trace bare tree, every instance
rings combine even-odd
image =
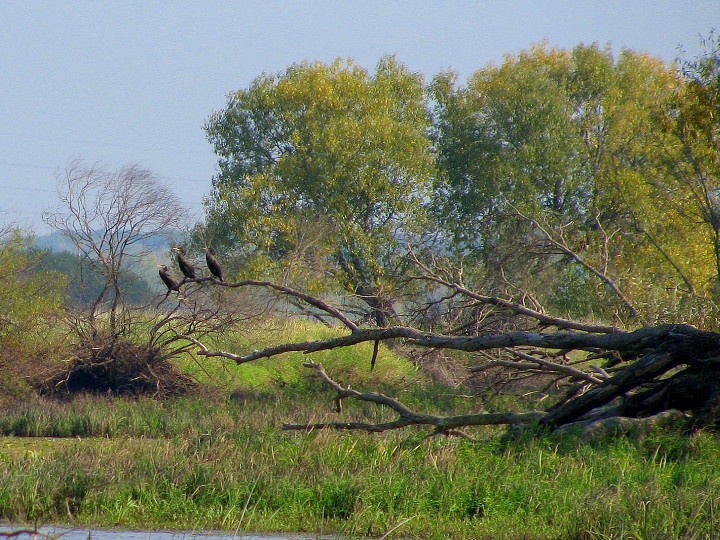
[[[20,229],[16,223],[12,222],[4,222],[0,221],[0,242],[5,241],[15,233],[19,232]],[[0,211],[0,216],[5,213],[2,211]]]
[[[233,322],[238,317],[223,306],[209,300],[209,294],[189,284],[182,295],[165,296],[160,302],[154,298],[145,306],[133,306],[126,301],[121,277],[149,254],[148,242],[167,235],[169,230],[182,230],[187,214],[177,197],[148,170],[133,165],[114,171],[72,163],[59,180],[60,208],[44,215],[45,221],[72,241],[78,252],[103,279],[103,287],[91,305],[70,317],[71,328],[77,335],[76,357],[67,370],[54,374],[46,384],[47,389],[114,391],[120,393],[148,392],[162,394],[175,393],[191,383],[166,360],[187,351],[191,344],[186,340],[179,340],[178,335],[204,336]]]
[[[129,269],[148,253],[144,242],[171,229],[178,229],[186,213],[176,196],[148,170],[132,165],[114,172],[98,167],[85,167],[74,161],[66,170],[59,182],[60,207],[55,212],[47,212],[43,217],[44,221],[72,241],[80,257],[88,260],[92,266],[104,279],[104,286],[92,304],[85,318],[91,337],[96,337],[99,330],[98,320],[107,318],[109,335],[115,338],[127,330],[127,320],[123,318],[126,308],[120,279],[122,272]]]

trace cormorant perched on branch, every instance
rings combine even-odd
[[[223,281],[222,274],[222,270],[219,264],[214,256],[216,254],[212,248],[208,247],[206,250],[206,262],[209,269],[212,274],[220,280],[218,281]]]
[[[178,247],[173,247],[172,250],[177,252],[177,262],[180,269],[186,279],[195,279],[196,277],[195,269],[185,256],[186,250],[184,246],[180,246]]]
[[[168,289],[168,293],[173,290],[179,292],[180,288],[180,283],[170,276],[168,272],[168,267],[165,265],[157,265],[159,269],[159,273],[160,277],[167,287]]]

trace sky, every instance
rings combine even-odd
[[[720,23],[719,0],[505,0],[365,1],[321,0],[292,1],[266,0],[211,1],[101,0],[0,0],[0,225],[11,223],[43,235],[50,231],[40,218],[44,210],[57,206],[57,181],[71,160],[116,169],[133,163],[149,169],[175,192],[197,220],[202,218],[202,198],[210,193],[217,160],[202,128],[211,113],[225,107],[228,93],[248,87],[259,74],[281,72],[294,63],[352,58],[355,63],[372,70],[383,55],[393,54],[411,70],[423,73],[427,79],[449,68],[458,72],[461,82],[489,63],[500,64],[505,54],[516,54],[544,40],[552,47],[570,49],[581,43],[610,44],[617,55],[624,48],[648,53],[671,63],[682,49],[689,59],[700,53],[700,38]]]

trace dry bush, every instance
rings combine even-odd
[[[158,348],[121,341],[112,341],[108,340],[89,347],[85,344],[76,350],[76,357],[61,369],[54,373],[39,386],[42,394],[61,397],[81,393],[89,393],[131,396],[146,395],[157,397],[171,397],[193,392],[198,386],[189,376],[183,373],[168,360],[166,355]]]

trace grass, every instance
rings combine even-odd
[[[185,372],[193,376],[200,382],[225,389],[263,390],[288,385],[305,386],[308,379],[308,370],[302,366],[303,362],[310,360],[321,363],[338,378],[350,380],[353,384],[392,387],[423,381],[423,377],[411,362],[383,346],[377,360],[377,372],[370,371],[373,343],[364,343],[356,346],[328,351],[322,351],[307,355],[296,352],[254,362],[238,365],[230,361],[216,358],[185,358],[179,361]],[[343,330],[305,321],[292,320],[288,321],[270,321],[262,328],[255,328],[249,332],[232,332],[207,343],[209,347],[241,354],[280,343],[326,339],[347,334]]]
[[[301,365],[304,355],[290,355],[241,366],[215,361],[182,364],[209,388],[207,395],[162,401],[86,396],[62,403],[22,395],[0,413],[0,520],[139,528],[221,529],[262,532],[324,532],[349,537],[508,539],[711,538],[719,536],[720,479],[715,465],[720,459],[720,441],[713,433],[652,433],[640,439],[617,438],[588,444],[571,438],[556,440],[541,435],[503,444],[499,428],[470,428],[479,443],[453,438],[426,438],[428,430],[416,429],[378,434],[330,432],[297,433],[280,431],[281,422],[317,421],[338,416],[331,411],[332,398]],[[369,371],[370,349],[351,348],[311,356],[344,385],[380,387],[422,411],[450,413],[499,406],[460,398],[453,389],[433,387],[406,359],[383,347],[375,373]],[[279,331],[285,339],[312,339],[333,334],[331,330],[309,324],[266,329],[249,337],[226,335],[217,348],[250,350],[270,344]],[[344,416],[375,421],[388,415],[364,404],[347,402]]]
[[[422,430],[372,435],[359,433],[319,432],[308,434],[279,432],[278,421],[294,411],[291,396],[281,395],[274,402],[211,402],[197,398],[162,403],[90,397],[71,404],[27,406],[15,416],[35,417],[35,433],[72,435],[74,427],[63,433],[57,426],[83,426],[82,438],[34,439],[7,437],[0,444],[0,519],[12,521],[201,529],[220,528],[245,531],[334,532],[349,536],[381,535],[396,527],[394,537],[431,538],[709,538],[716,534],[720,481],[715,465],[720,459],[720,442],[712,433],[651,435],[640,441],[621,438],[593,444],[539,437],[503,446],[496,430],[478,430],[479,443],[443,438],[426,439]],[[53,426],[49,418],[85,418]]]

